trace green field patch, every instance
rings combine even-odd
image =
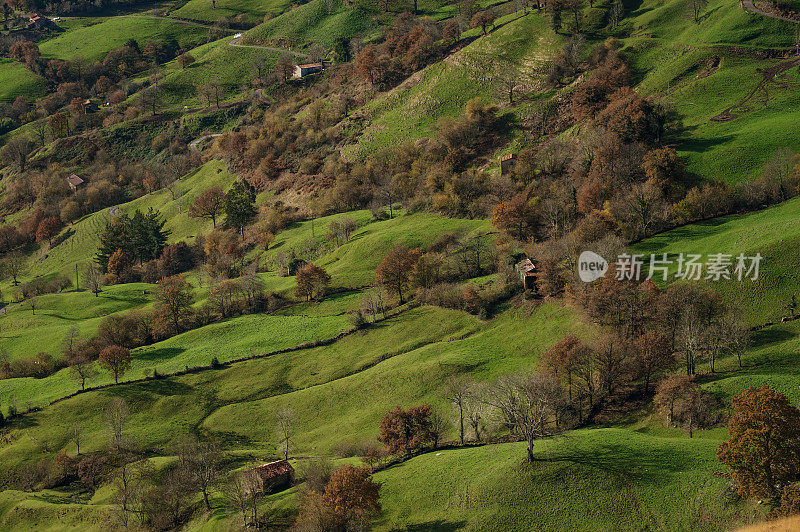
[[[266,14],[278,15],[285,11],[292,3],[288,0],[217,0],[214,7],[210,0],[190,0],[170,15],[178,17],[214,22],[224,17],[233,17],[242,14],[248,22],[262,22]]]
[[[264,63],[268,72],[277,62],[280,52],[269,50],[229,46],[233,36],[229,36],[217,41],[199,46],[189,52],[197,61],[185,69],[178,67],[176,60],[165,65],[165,78],[160,84],[165,94],[165,103],[169,109],[181,111],[185,108],[206,108],[209,102],[200,96],[200,87],[211,82],[220,82],[224,94],[221,103],[227,103],[241,98],[242,94],[247,92],[249,82],[255,72],[254,63],[258,61]]]
[[[786,307],[792,296],[800,295],[800,258],[794,251],[800,243],[800,197],[774,207],[749,214],[728,216],[713,220],[687,225],[658,235],[634,246],[634,252],[644,254],[647,260],[652,253],[660,256],[667,252],[672,260],[676,260],[678,254],[702,254],[704,262],[707,255],[719,253],[750,256],[760,253],[762,257],[758,280],[732,280],[709,281],[731,304],[742,309],[748,322],[752,325],[775,321],[788,314]]]
[[[305,4],[297,6],[269,20],[247,32],[244,42],[256,44],[278,40],[289,41],[293,47],[304,47],[314,43],[319,44],[329,49],[345,44],[356,35],[370,27],[370,22],[367,12],[358,7],[346,7],[338,6],[334,12],[329,15],[325,0],[312,0]]]
[[[0,102],[6,102],[11,103],[19,96],[25,96],[29,101],[38,97],[42,96],[46,93],[46,89],[44,80],[31,72],[23,64],[4,58],[0,60]]]
[[[76,326],[82,338],[94,336],[99,322],[106,316],[145,306],[151,301],[150,291],[151,285],[139,283],[106,287],[98,298],[88,291],[44,295],[37,298],[35,314],[31,309],[29,302],[12,304],[0,318],[0,345],[9,360],[25,357],[30,357],[43,352],[59,357],[62,351],[62,341],[71,327]]]
[[[210,230],[213,224],[208,220],[188,217],[188,209],[195,197],[211,186],[220,186],[225,190],[234,182],[235,177],[227,168],[225,164],[219,161],[211,161],[176,182],[174,193],[167,189],[162,189],[119,206],[120,211],[131,215],[137,209],[145,212],[150,208],[158,211],[167,222],[165,227],[173,232],[168,240],[172,243],[184,240],[191,241],[196,235]],[[114,216],[108,208],[83,218],[65,229],[69,237],[52,249],[41,249],[31,257],[30,265],[22,280],[38,275],[46,275],[58,272],[74,278],[75,263],[82,269],[91,262],[98,248],[100,236],[106,225]]]
[[[365,333],[363,341],[379,345],[385,352],[385,360],[351,375],[322,384],[278,396],[221,407],[205,420],[204,427],[211,431],[237,435],[251,441],[269,441],[269,424],[273,412],[282,407],[290,407],[298,418],[298,447],[305,451],[327,452],[346,439],[361,441],[372,440],[377,434],[380,416],[398,404],[406,406],[423,402],[444,406],[440,393],[448,376],[466,372],[480,380],[489,380],[506,373],[531,371],[535,369],[539,353],[548,348],[569,330],[575,330],[577,325],[571,312],[555,305],[545,305],[528,315],[511,311],[481,327],[478,331],[458,337],[440,337],[439,341],[428,340],[407,351],[386,343],[380,331]],[[326,349],[333,353],[341,352],[341,346],[337,344]],[[404,321],[403,315],[395,320]],[[357,335],[351,341],[359,341]]]
[[[438,119],[444,116],[460,116],[468,99],[480,97],[486,101],[507,103],[507,89],[503,88],[501,78],[488,74],[494,69],[507,69],[509,64],[519,64],[523,72],[535,82],[541,75],[541,66],[550,60],[560,45],[562,39],[551,31],[546,19],[531,13],[496,30],[486,37],[480,37],[462,50],[416,73],[403,83],[365,105],[359,112],[368,117],[369,122],[357,144],[348,148],[347,153],[353,157],[359,157],[381,148],[432,135]],[[519,105],[511,110],[523,117],[530,110],[526,104]],[[517,18],[520,14],[512,14],[510,18]]]
[[[725,470],[714,458],[718,440],[701,437],[659,438],[622,429],[577,430],[562,438],[535,442],[535,452],[540,460],[532,464],[525,463],[525,443],[514,443],[428,453],[376,474],[374,479],[381,483],[382,514],[376,525],[376,530],[480,530],[485,531],[530,530],[532,525],[542,530],[727,530],[746,521],[742,515],[750,503],[731,502],[721,495],[728,481],[713,474]]]
[[[281,251],[297,248],[310,239],[322,240],[330,223],[345,216],[353,218],[360,226],[353,234],[349,241],[332,251],[324,254],[313,262],[324,267],[333,278],[332,284],[336,286],[351,287],[359,287],[373,283],[375,269],[388,251],[396,244],[403,244],[411,248],[418,247],[425,248],[440,235],[449,231],[460,231],[468,234],[472,232],[484,235],[492,229],[487,220],[472,220],[447,218],[428,213],[403,214],[387,220],[372,222],[369,211],[359,211],[340,215],[334,215],[297,223],[278,234],[269,251],[263,255],[265,259],[272,259]]]
[[[92,61],[102,59],[110,50],[121,47],[130,39],[135,39],[142,50],[148,42],[175,40],[181,47],[191,47],[205,41],[208,34],[207,28],[184,24],[170,20],[162,20],[140,16],[120,16],[104,19],[92,20],[91,25],[78,25],[62,33],[38,44],[44,57],[68,60],[79,56]]]

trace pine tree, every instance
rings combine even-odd
[[[100,238],[100,246],[96,255],[95,260],[103,272],[107,272],[109,259],[117,250],[121,250],[135,261],[141,263],[156,259],[161,255],[171,231],[164,229],[165,221],[161,218],[159,213],[150,208],[146,214],[137,209],[132,217],[123,214],[118,220],[109,223]]]

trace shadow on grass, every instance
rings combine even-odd
[[[539,460],[533,464],[564,462],[590,467],[604,472],[639,481],[656,482],[662,481],[664,472],[676,472],[685,471],[695,461],[689,453],[680,452],[675,449],[667,447],[653,448],[654,447],[638,448],[610,442],[584,448],[570,446],[568,442],[561,450],[555,451],[550,454],[539,452]]]
[[[784,327],[781,326],[777,327],[770,327],[757,331],[752,334],[752,348],[759,348],[766,347],[771,345],[785,342],[798,336],[796,332],[794,332]]]
[[[143,382],[135,383],[127,385],[123,383],[117,386],[101,390],[100,393],[105,396],[110,398],[119,397],[124,399],[130,403],[149,403],[154,400],[153,395],[163,396],[163,397],[183,395],[188,395],[194,393],[194,387],[167,377]]]
[[[158,348],[139,351],[134,358],[141,360],[153,362],[169,360],[175,358],[187,350],[185,348],[175,347],[166,347],[162,348]]]
[[[680,149],[686,151],[702,153],[709,151],[716,146],[724,144],[734,140],[735,137],[731,135],[723,135],[723,136],[700,138],[684,138],[680,143]],[[698,128],[696,126],[686,128],[687,132]]]
[[[673,229],[655,236],[648,240],[643,241],[636,244],[637,251],[647,254],[659,252],[676,241],[689,242],[704,238],[714,233],[713,229],[723,225],[730,221],[730,217],[725,216],[723,217],[700,221]]]
[[[465,520],[453,522],[442,520],[435,520],[427,522],[409,525],[401,528],[392,528],[392,532],[444,532],[451,532],[462,529],[468,524]]]

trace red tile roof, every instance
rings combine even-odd
[[[84,181],[84,180],[75,174],[73,174],[68,177],[67,176],[67,181],[70,185],[75,186],[77,186],[85,182]]]
[[[268,480],[285,475],[294,473],[293,467],[285,460],[280,460],[252,468],[253,471],[257,472],[262,480]]]

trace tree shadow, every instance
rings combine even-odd
[[[781,343],[797,337],[798,334],[783,327],[769,327],[753,332],[752,337],[752,348],[759,348],[771,345]]]
[[[463,520],[454,522],[446,521],[440,519],[426,522],[408,525],[391,529],[392,532],[451,532],[462,529],[466,526],[467,522]]]
[[[713,14],[720,9],[720,6],[718,6],[706,12],[699,17],[699,20],[698,25],[700,24],[707,19],[711,17],[712,13]]]
[[[172,359],[183,353],[187,349],[178,347],[165,347],[161,348],[154,348],[139,351],[134,358],[141,360],[153,362],[158,361],[163,361]]]
[[[723,135],[723,136],[700,138],[685,138],[681,139],[680,146],[681,150],[702,153],[710,150],[716,146],[732,141],[735,137],[732,135]],[[694,129],[698,129],[698,126],[691,126],[693,127],[688,127],[684,133],[687,133]]]
[[[191,394],[195,391],[191,386],[174,380],[170,378],[160,378],[126,385],[125,383],[101,390],[100,393],[109,398],[119,397],[124,399],[130,403],[148,404],[152,402],[154,395],[165,397]]]
[[[686,470],[696,460],[688,454],[679,452],[674,449],[665,447],[640,449],[615,443],[605,443],[583,449],[571,447],[567,444],[547,457],[542,457],[539,462],[547,463],[566,462],[594,468],[607,473],[646,482],[658,482],[662,480],[664,472],[678,472]]]

